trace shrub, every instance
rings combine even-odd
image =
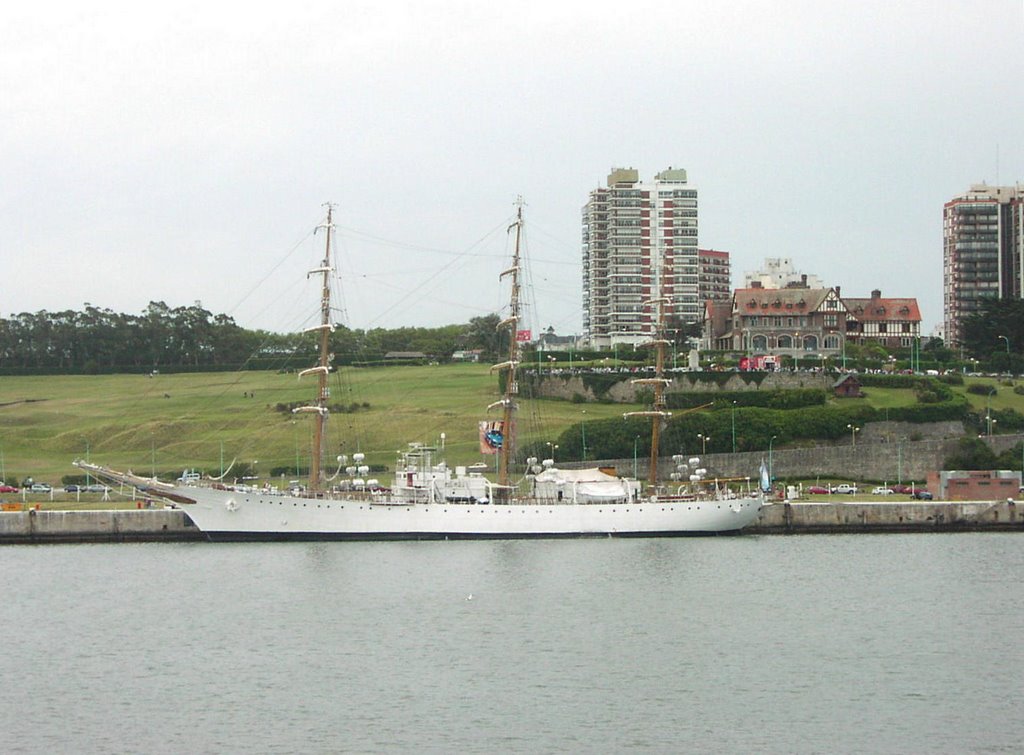
[[[996,457],[990,447],[984,442],[978,438],[966,437],[960,439],[956,451],[943,462],[943,470],[981,470],[992,469],[995,465]]]
[[[975,383],[968,386],[966,390],[969,393],[976,395],[985,395],[998,393],[995,386],[989,386],[985,384]]]

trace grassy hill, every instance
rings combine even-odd
[[[255,466],[264,475],[274,466],[298,465],[308,467],[312,415],[278,410],[277,405],[308,401],[315,390],[315,377],[299,381],[294,373],[245,372],[154,375],[0,377],[0,447],[7,476],[58,483],[62,475],[77,473],[70,461],[88,456],[94,462],[147,474],[155,469],[161,476],[193,466],[214,471],[236,459]],[[393,467],[395,452],[413,441],[436,444],[445,432],[446,457],[454,465],[494,459],[478,453],[477,422],[488,417],[485,407],[498,399],[497,379],[485,364],[341,369],[332,379],[330,404],[356,405],[355,411],[331,414],[325,457],[331,459],[339,453],[365,452],[369,463]],[[566,402],[523,400],[520,406],[520,435],[523,441],[555,439],[564,428],[583,419],[617,417],[635,405],[579,405]]]
[[[92,461],[145,474],[176,475],[189,466],[214,471],[236,459],[266,476],[272,467],[308,465],[312,415],[293,415],[286,407],[309,399],[315,387],[312,379],[299,381],[294,373],[243,372],[154,375],[0,377],[0,454],[8,481],[26,476],[56,484],[63,475],[77,473],[70,461],[88,455]],[[477,421],[488,418],[484,408],[498,398],[497,379],[484,364],[457,364],[410,367],[343,368],[332,378],[330,403],[355,410],[331,414],[325,457],[330,460],[339,453],[365,452],[369,463],[393,468],[396,451],[413,441],[437,445],[444,432],[447,459],[452,465],[494,460],[478,454]],[[522,400],[519,415],[521,443],[553,441],[570,425],[610,418],[640,407],[626,404],[581,404],[552,400]],[[975,412],[984,413],[986,407],[1024,411],[1024,397],[1005,384],[990,378],[968,378],[966,384],[952,389],[967,396]],[[880,410],[910,405],[916,401],[913,389],[871,387],[866,402]],[[990,396],[967,393],[967,386],[976,382],[997,390]]]

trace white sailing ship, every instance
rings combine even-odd
[[[657,485],[658,440],[661,423],[669,416],[664,403],[664,298],[652,300],[659,313],[652,344],[656,349],[656,376],[638,381],[653,385],[653,410],[639,413],[652,418],[652,446],[649,482],[645,491],[638,481],[609,474],[598,469],[559,470],[552,460],[527,459],[527,472],[519,482],[512,481],[515,452],[515,417],[520,357],[516,333],[520,317],[520,246],[523,222],[521,203],[509,231],[516,230],[512,265],[500,275],[511,280],[510,314],[498,326],[509,331],[507,359],[493,368],[504,373],[504,396],[488,408],[501,409],[502,419],[492,432],[498,464],[497,481],[491,481],[479,470],[458,466],[452,469],[435,457],[438,449],[414,443],[399,456],[390,488],[353,475],[343,486],[326,487],[322,467],[324,426],[328,418],[329,335],[332,330],[330,296],[332,209],[328,208],[324,261],[310,273],[322,276],[321,321],[313,330],[319,332],[319,364],[300,374],[318,377],[316,401],[293,411],[313,413],[315,423],[309,486],[282,494],[275,490],[232,486],[186,473],[173,483],[76,460],[75,465],[98,477],[128,485],[180,508],[211,540],[439,539],[610,536],[673,536],[738,532],[755,520],[764,502],[764,495],[691,494],[678,485],[674,495]],[[354,454],[352,471],[360,476],[368,471],[361,454]]]

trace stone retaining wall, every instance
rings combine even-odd
[[[928,473],[941,469],[944,460],[956,450],[960,435],[946,435],[955,432],[957,423],[931,423],[937,426],[930,429],[937,437],[915,441],[886,440],[883,433],[869,436],[854,446],[847,441],[845,445],[825,445],[803,448],[766,450],[762,451],[698,455],[710,478],[757,478],[762,460],[771,466],[773,476],[778,480],[832,477],[855,481],[904,482],[924,482]],[[559,465],[568,468],[597,465],[615,467],[619,474],[633,476],[634,460],[629,458],[563,464]],[[1019,443],[1024,435],[1004,435],[991,438],[993,449],[999,453]],[[642,457],[636,460],[637,478],[646,480],[648,472],[648,458]],[[663,476],[670,472],[671,461],[663,456]],[[875,423],[879,425],[894,425],[898,423]],[[927,427],[922,425],[908,425],[913,428]]]
[[[742,373],[731,373],[727,380],[722,383],[690,376],[686,373],[671,375],[673,381],[666,386],[666,393],[716,393],[736,391],[773,390],[791,390],[809,388],[830,390],[835,378],[825,374],[806,372],[778,372],[764,374],[759,381],[747,380]],[[589,403],[598,400],[579,373],[564,372],[538,377],[534,375],[528,378],[534,382],[534,395],[539,398],[552,398],[570,401],[577,396],[583,396]],[[622,372],[620,381],[607,390],[606,399],[616,402],[629,403],[637,401],[637,392],[645,389],[650,390],[649,386],[635,385],[629,381],[634,378],[650,377],[651,373],[640,372],[634,373]]]

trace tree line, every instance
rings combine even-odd
[[[200,305],[172,307],[161,301],[152,302],[138,315],[120,313],[86,304],[82,311],[20,313],[0,320],[0,374],[33,374],[56,373],[85,374],[124,372],[228,370],[280,368],[316,359],[317,346],[315,334],[285,334],[242,328],[229,315],[212,313]],[[447,359],[458,349],[480,349],[491,355],[501,347],[501,332],[497,330],[498,314],[472,318],[468,323],[431,327],[356,329],[339,326],[331,335],[331,350],[338,364],[381,361],[388,351],[418,351],[437,359]]]

